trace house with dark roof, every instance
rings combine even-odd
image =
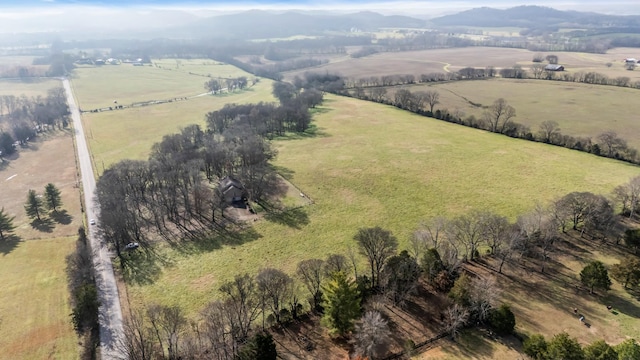
[[[239,180],[226,176],[219,181],[218,188],[223,200],[228,204],[231,204],[242,201],[246,196],[246,190]]]
[[[550,64],[546,65],[544,70],[547,71],[563,71],[565,70],[564,66],[557,64]]]

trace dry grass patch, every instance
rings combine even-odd
[[[14,248],[0,243],[0,274],[2,274],[3,289],[0,293],[0,359],[77,359],[79,354],[76,334],[72,327],[69,315],[71,311],[65,271],[65,257],[74,250],[75,237],[19,242]]]
[[[639,89],[539,80],[492,79],[480,81],[462,81],[429,85],[417,85],[404,88],[413,92],[435,90],[440,93],[440,104],[436,105],[435,109],[446,109],[453,113],[460,112],[466,116],[473,115],[477,118],[481,118],[483,111],[498,98],[503,98],[516,109],[517,115],[513,120],[529,127],[533,133],[537,133],[542,122],[552,120],[557,122],[563,134],[579,137],[595,138],[604,131],[613,130],[636,149],[640,148],[640,125],[638,125],[636,114],[640,113],[640,102],[636,101],[640,93]],[[388,93],[388,98],[393,99],[398,87],[391,87]]]
[[[75,152],[72,135],[69,130],[60,131],[56,130],[39,136],[25,148],[20,148],[17,153],[9,157],[9,161],[0,168],[0,207],[4,207],[6,212],[14,216],[15,235],[24,240],[32,239],[55,238],[74,235],[83,223],[80,200],[80,192],[77,186],[77,173],[75,161]],[[33,189],[40,194],[44,193],[44,188],[47,183],[53,183],[60,190],[63,206],[59,214],[50,216],[51,221],[38,228],[32,227],[32,221],[27,216],[23,206],[26,202],[28,190]]]
[[[536,52],[523,49],[480,47],[466,47],[462,48],[439,49],[403,52],[387,52],[356,59],[344,59],[344,61],[334,62],[317,67],[312,71],[337,73],[349,78],[358,78],[374,76],[378,77],[386,75],[408,74],[418,75],[436,72],[454,72],[466,67],[485,68],[491,66],[498,68],[511,67],[517,64],[528,69],[532,64],[533,56],[539,53],[544,56],[554,54],[559,56],[559,61],[569,72],[588,71],[593,71],[604,74],[613,78],[621,76],[630,77],[632,81],[640,80],[640,71],[629,71],[624,68],[623,59],[636,53],[635,49],[623,48],[613,49],[605,54],[599,54],[564,52]],[[286,79],[293,79],[295,75],[301,75],[308,70],[302,70],[286,73]],[[606,66],[611,62],[611,67]]]

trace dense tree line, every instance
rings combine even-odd
[[[99,345],[99,333],[98,310],[100,305],[98,299],[92,260],[92,252],[84,228],[78,228],[78,236],[74,252],[67,256],[66,261],[66,271],[72,307],[71,320],[79,338],[82,349],[81,359],[95,359],[98,345]]]
[[[63,88],[55,88],[49,90],[46,98],[39,96],[30,98],[24,95],[17,97],[13,95],[6,95],[0,96],[0,151],[7,155],[12,154],[15,150],[13,144],[17,141],[24,144],[29,140],[36,136],[38,132],[50,127],[56,126],[60,128],[67,126],[69,112]]]
[[[566,332],[562,332],[553,336],[549,342],[540,334],[534,334],[526,339],[523,344],[523,352],[532,359],[539,360],[563,359],[572,360],[623,360],[640,358],[640,346],[635,339],[628,339],[615,346],[611,346],[603,340],[598,340],[590,344],[583,347],[576,339],[569,336]]]

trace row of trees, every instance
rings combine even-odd
[[[530,128],[513,120],[516,116],[516,109],[503,98],[498,99],[482,113],[479,119],[472,115],[466,117],[461,113],[451,113],[446,110],[433,110],[439,102],[439,93],[435,90],[412,92],[406,89],[400,89],[395,92],[393,99],[388,98],[387,89],[380,87],[365,89],[355,88],[352,92],[347,94],[362,99],[392,105],[402,109],[430,117],[506,135],[512,137],[533,141],[537,141],[591,153],[595,155],[617,159],[637,164],[640,163],[640,155],[637,150],[628,146],[625,140],[621,138],[613,131],[606,131],[598,135],[595,139],[576,137],[562,134],[558,123],[552,120],[547,120],[541,123],[537,132],[533,132]]]
[[[584,347],[574,338],[570,337],[566,332],[562,332],[553,336],[551,340],[547,341],[541,334],[535,334],[526,339],[523,344],[523,350],[526,355],[535,360],[550,360],[554,359],[577,360],[623,360],[640,358],[640,346],[635,339],[628,339],[613,347],[608,344],[603,340],[598,340]]]
[[[213,94],[216,94],[225,90],[228,92],[232,92],[236,89],[242,90],[247,87],[248,83],[247,77],[243,76],[237,78],[217,79],[210,79],[209,81],[205,82],[204,87]]]
[[[0,122],[6,123],[0,127],[0,151],[4,154],[10,155],[16,150],[13,146],[14,142],[26,143],[30,139],[36,136],[36,132],[50,126],[66,127],[68,124],[68,118],[69,112],[63,88],[55,88],[49,90],[46,98],[39,96],[30,98],[24,95],[17,97],[13,95],[6,95],[0,96]]]
[[[71,318],[73,326],[81,340],[81,346],[82,350],[81,359],[95,359],[96,355],[96,350],[99,344],[99,330],[98,309],[100,305],[98,298],[97,290],[95,280],[91,249],[84,228],[80,227],[78,231],[78,237],[74,251],[66,257],[66,271],[69,291],[71,295],[70,301],[72,309]]]

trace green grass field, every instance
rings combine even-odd
[[[168,263],[148,267],[150,283],[130,282],[129,294],[133,304],[156,302],[182,305],[192,316],[217,295],[217,289],[221,282],[240,272],[256,273],[262,267],[276,267],[292,273],[300,260],[314,257],[325,258],[327,254],[346,251],[347,246],[354,246],[353,235],[360,227],[381,226],[390,230],[398,237],[402,248],[406,248],[410,235],[422,220],[439,215],[454,216],[475,208],[492,210],[512,218],[534,207],[536,202],[546,202],[572,191],[589,191],[606,194],[638,173],[638,167],[570,150],[510,138],[414,115],[395,108],[349,98],[327,96],[327,101],[314,119],[321,133],[316,138],[275,141],[279,154],[275,164],[316,203],[293,213],[289,225],[264,220],[255,223],[253,240],[233,246],[194,246],[198,251],[179,251],[167,248],[158,248],[159,255]]]
[[[238,69],[227,65],[219,65],[211,60],[179,60],[183,63],[176,69],[176,60],[154,61],[160,67],[152,66],[134,66],[130,64],[112,65],[106,65],[99,67],[80,67],[74,70],[73,83],[74,90],[78,96],[79,107],[85,110],[114,106],[114,101],[118,101],[119,104],[126,105],[136,102],[156,100],[167,100],[172,98],[193,96],[207,92],[203,85],[210,78],[198,74],[206,75],[211,74],[212,77],[230,77],[247,76],[250,80],[254,77]],[[189,74],[190,70],[195,74]]]
[[[640,114],[640,102],[636,101],[640,93],[638,89],[538,80],[491,79],[484,81],[464,81],[427,85],[418,85],[405,88],[413,92],[418,91],[437,90],[440,95],[440,104],[436,105],[435,109],[447,109],[451,112],[462,111],[466,116],[473,115],[480,119],[486,107],[490,106],[496,99],[503,98],[516,109],[517,115],[513,120],[530,127],[532,133],[537,133],[541,122],[551,120],[558,122],[563,134],[574,136],[595,138],[604,131],[612,130],[627,141],[630,146],[640,150],[640,125],[637,120],[637,114]],[[398,86],[389,90],[387,97],[392,99]]]
[[[146,159],[154,143],[160,141],[163,136],[179,131],[180,127],[192,124],[199,124],[205,127],[205,116],[207,112],[218,110],[228,103],[257,103],[263,101],[270,102],[275,100],[271,94],[271,81],[264,79],[247,89],[233,93],[213,96],[208,95],[187,100],[143,107],[139,107],[96,113],[84,113],[85,134],[88,138],[94,160],[95,168],[100,173],[111,164],[123,159]],[[81,100],[91,95],[83,91],[77,91],[76,96]]]
[[[62,238],[21,242],[16,245],[0,244],[0,275],[2,279],[2,292],[0,292],[0,359],[77,359],[79,355],[76,335],[72,327],[69,315],[71,311],[66,283],[65,264],[65,257],[73,251],[75,237]]]

